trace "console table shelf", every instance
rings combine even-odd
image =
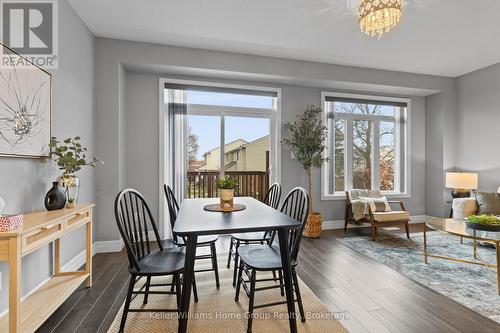
[[[33,332],[43,324],[50,316],[84,281],[88,288],[92,283],[91,277],[92,257],[91,249],[92,241],[92,216],[93,204],[81,204],[73,208],[48,212],[44,211],[24,214],[24,226],[19,229],[7,232],[0,232],[0,261],[6,261],[9,265],[9,312],[0,318],[0,332]],[[22,301],[20,297],[21,281],[21,257],[22,257],[50,243],[54,244],[53,276],[44,284]],[[61,237],[70,232],[81,227],[86,227],[86,261],[84,270],[68,272],[62,272],[60,259],[61,249]]]

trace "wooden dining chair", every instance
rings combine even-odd
[[[124,332],[128,312],[178,312],[180,307],[181,287],[181,275],[184,269],[185,253],[184,249],[161,241],[156,225],[150,210],[143,196],[137,191],[133,189],[125,189],[118,194],[115,200],[114,207],[115,219],[121,236],[124,242],[128,257],[130,278],[127,294],[120,325],[120,332]],[[130,309],[131,302],[137,295],[144,295],[143,304],[147,304],[149,294],[171,294],[176,295],[177,309],[148,309],[142,308]],[[172,276],[172,283],[152,284],[150,279],[154,276]],[[161,287],[170,286],[170,291],[151,291],[150,287]],[[139,290],[134,290],[134,286],[145,276],[146,281]],[[153,239],[149,239],[153,231]]]
[[[210,259],[212,262],[212,268],[202,269],[195,270],[195,273],[211,271],[214,271],[215,276],[216,286],[218,288],[220,287],[219,278],[216,247],[215,243],[218,239],[217,235],[198,236],[197,247],[198,248],[210,247],[210,254],[198,255],[195,258],[195,260],[199,260]],[[177,218],[177,214],[179,210],[179,205],[172,190],[170,186],[164,184],[164,191],[169,211],[169,217],[172,231],[173,229]],[[172,240],[174,244],[184,247],[186,244],[184,237],[179,237],[174,233],[172,232]],[[196,294],[195,299],[196,301],[198,299]]]
[[[285,301],[256,305],[254,304],[255,292],[277,288],[283,289],[284,287],[282,280],[278,285],[271,285],[267,284],[262,287],[256,287],[256,283],[263,282],[276,281],[276,278],[269,278],[257,279],[257,272],[265,272],[276,271],[283,272],[280,250],[278,245],[271,244],[265,245],[243,245],[239,247],[238,252],[240,260],[236,290],[235,301],[239,300],[240,287],[242,286],[249,298],[248,322],[247,329],[248,333],[252,332],[252,321],[254,308],[255,309],[283,304],[287,304],[286,299]],[[308,194],[306,190],[300,187],[297,187],[288,194],[284,200],[280,210],[283,213],[300,222],[300,227],[294,229],[289,232],[289,242],[292,270],[293,290],[298,304],[301,321],[306,322],[296,271],[297,261],[303,229],[307,219],[308,211]],[[248,280],[243,279],[244,272]]]
[[[241,243],[248,245],[249,244],[261,244],[268,243],[273,237],[273,233],[269,232],[250,232],[248,233],[240,233],[231,235],[229,251],[227,263],[227,267],[229,270],[230,266],[231,259],[233,256],[234,261],[233,282],[233,286],[236,286],[236,282],[238,269],[238,256],[237,251]],[[281,187],[279,183],[274,183],[268,190],[265,197],[263,202],[267,205],[277,210],[281,197]]]

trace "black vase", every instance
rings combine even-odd
[[[52,187],[47,193],[45,197],[45,205],[46,209],[50,211],[64,208],[66,204],[66,195],[58,186],[59,182],[53,182],[53,186]]]

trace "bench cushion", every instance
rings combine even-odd
[[[374,212],[373,214],[375,221],[380,222],[385,222],[403,220],[409,220],[409,213],[406,211],[392,211],[388,212]]]

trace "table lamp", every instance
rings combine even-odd
[[[476,190],[478,187],[478,173],[468,173],[446,172],[446,187],[453,189],[451,193],[453,198],[459,198],[470,197],[470,190]]]

